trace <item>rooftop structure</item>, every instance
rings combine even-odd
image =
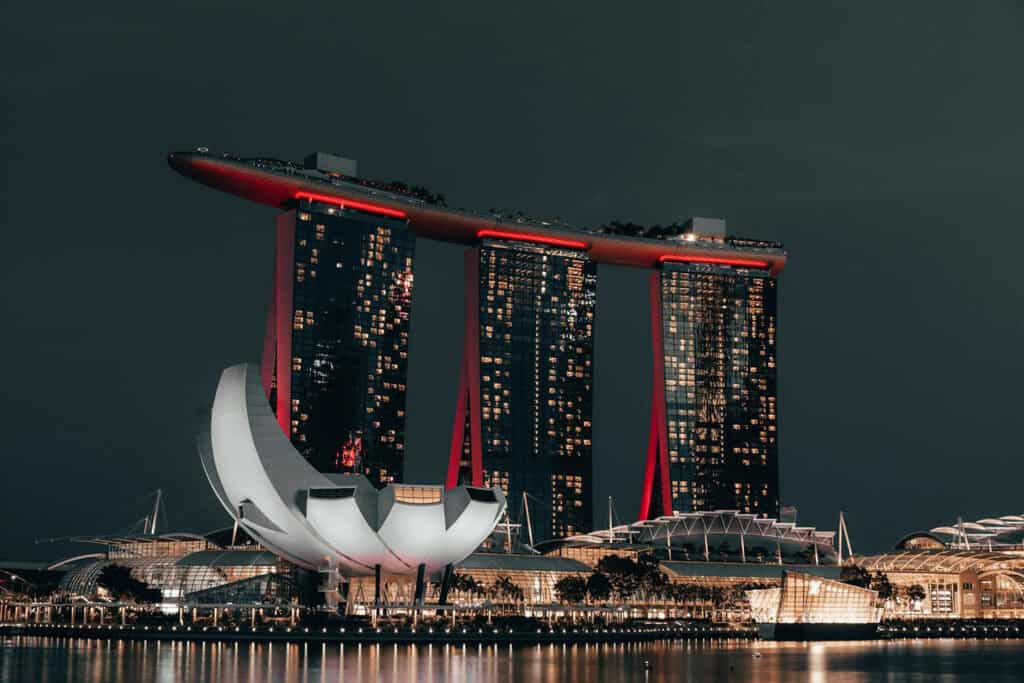
[[[886,605],[887,615],[896,618],[1024,618],[1024,555],[1014,551],[998,551],[955,549],[915,549],[855,558],[855,562],[869,572],[882,572],[896,589],[894,598]]]
[[[730,510],[678,513],[538,544],[539,551],[576,557],[590,549],[599,553],[611,548],[630,549],[637,553],[652,552],[665,560],[684,560],[695,559],[770,563],[835,564],[836,553],[833,547],[835,531],[818,531],[815,527],[803,526]]]
[[[939,526],[926,531],[915,532],[907,535],[896,545],[900,549],[925,549],[952,548],[969,550],[998,549],[1024,549],[1024,515],[1006,515],[996,518],[985,518],[972,522],[959,521],[952,525]]]
[[[176,171],[210,187],[283,210],[293,209],[300,200],[318,201],[381,216],[407,220],[417,236],[474,246],[481,238],[506,236],[525,241],[585,250],[594,262],[654,269],[664,262],[704,263],[765,268],[776,274],[785,266],[786,253],[774,243],[728,238],[701,240],[664,240],[605,233],[573,227],[563,222],[531,219],[516,213],[479,212],[450,208],[421,188],[411,190],[403,185],[371,181],[354,177],[333,175],[285,161],[258,158],[244,159],[228,155],[216,156],[203,149],[192,152],[177,152],[169,155],[168,162]]]
[[[326,175],[334,177],[355,177],[358,175],[357,168],[357,161],[336,155],[319,152],[308,155],[304,161],[306,169],[314,170]]]

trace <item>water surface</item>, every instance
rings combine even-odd
[[[588,683],[594,681],[712,681],[755,680],[761,683],[781,681],[846,682],[881,681],[1019,681],[1024,679],[1024,640],[924,640],[814,643],[718,642],[671,642],[613,645],[465,646],[439,645],[349,645],[240,643],[236,644],[105,641],[50,637],[15,637],[0,644],[0,683],[19,682],[96,681],[190,683],[215,680],[238,682],[328,682],[379,681],[386,683],[485,681],[526,681],[530,683]]]

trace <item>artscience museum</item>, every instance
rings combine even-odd
[[[390,484],[379,490],[363,475],[322,473],[313,468],[284,436],[267,401],[258,368],[242,364],[226,368],[221,376],[212,405],[198,442],[204,471],[218,499],[241,527],[264,546],[298,566],[329,576],[403,575],[444,572],[467,557],[490,535],[505,508],[505,497],[499,488],[425,486]]]

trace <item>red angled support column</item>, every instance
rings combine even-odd
[[[291,370],[294,261],[295,211],[289,211],[279,215],[277,220],[275,265],[274,314],[276,369],[276,414],[280,427],[287,438],[291,439]]]
[[[465,320],[462,362],[446,484],[450,489],[458,484],[461,457],[465,436],[464,429],[468,409],[470,432],[471,469],[471,486],[483,486],[481,407],[480,393],[479,324],[479,248],[468,249],[465,255]]]
[[[465,350],[463,350],[463,357],[460,363],[460,372],[454,420],[446,481],[446,488],[455,488],[458,484],[465,433],[466,412],[468,400],[468,391],[466,375],[466,369]]]
[[[667,515],[672,513],[671,486],[669,476],[667,438],[667,429],[664,358],[665,354],[664,350],[660,271],[654,271],[649,275],[653,355],[653,378],[651,415],[646,467],[641,499],[640,520],[649,519],[655,516],[654,504],[657,500],[654,496],[660,496],[660,514]]]
[[[276,337],[276,319],[275,314],[276,308],[277,272],[276,263],[277,259],[276,252],[276,235],[275,238],[275,252],[270,301],[268,308],[264,341],[261,362],[261,379],[266,398],[270,398],[275,369]]]
[[[651,517],[651,507],[656,469],[658,465],[657,425],[655,417],[654,400],[656,389],[652,393],[652,404],[649,425],[649,432],[646,463],[641,498],[639,520],[644,520]]]

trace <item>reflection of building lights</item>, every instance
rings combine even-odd
[[[820,589],[821,585],[820,581],[813,580],[809,582],[809,595],[817,595]]]
[[[812,683],[825,683],[827,680],[827,670],[826,649],[822,643],[813,643],[809,649],[809,665],[808,669],[809,679]]]

